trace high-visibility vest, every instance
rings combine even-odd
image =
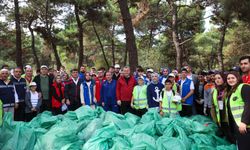
[[[174,82],[172,89],[175,93],[179,92],[177,90],[177,83]]]
[[[174,95],[175,95],[174,91],[173,91],[171,96],[169,100],[168,97],[166,93],[168,93],[164,90],[163,89],[162,96],[162,109],[163,113],[167,113],[165,114],[172,116],[170,115],[175,115],[179,113],[177,112],[182,110],[182,106],[181,103],[177,103],[173,102]]]
[[[138,85],[134,87],[133,94],[133,101],[134,99],[133,104],[135,109],[142,109],[147,108],[147,87],[146,85],[140,86]]]
[[[231,95],[229,100],[230,104],[230,110],[233,116],[234,120],[238,126],[241,122],[241,120],[244,109],[245,102],[243,100],[241,95],[241,91],[244,84],[240,84],[235,91],[235,92],[231,93],[233,94]],[[248,125],[247,128],[250,128],[250,125]]]
[[[2,125],[3,121],[3,104],[1,100],[0,101],[0,127]]]
[[[214,107],[216,115],[216,120],[219,125],[221,125],[220,110],[219,111],[218,98],[218,93],[217,89],[214,89],[213,92],[213,102],[215,109]],[[221,121],[225,122],[229,122],[227,120],[227,116],[226,116],[224,120]],[[223,108],[227,110],[227,107],[225,106],[225,102]],[[227,112],[226,114],[227,115]]]

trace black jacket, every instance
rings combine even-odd
[[[40,74],[36,76],[35,76],[33,80],[33,83],[34,81],[37,85],[37,90],[36,88],[37,92],[41,92],[41,81]],[[49,79],[49,86],[48,84],[49,88],[49,92],[50,90],[49,95],[51,101],[51,94],[52,96],[51,91],[51,87],[53,83],[53,78],[52,78],[49,76],[48,75]]]
[[[79,80],[77,84],[77,85],[74,83],[72,79],[71,79],[66,83],[65,84],[65,88],[64,93],[65,99],[69,99],[70,101],[71,102],[76,103],[80,103],[80,88],[81,82],[80,78]]]

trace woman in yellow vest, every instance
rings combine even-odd
[[[181,100],[181,97],[177,95],[176,94],[174,90],[172,88],[173,84],[172,83],[168,78],[165,82],[165,89],[162,91],[160,101],[160,112],[161,116],[175,117],[180,115],[178,114],[180,113],[177,112],[182,110]]]
[[[131,103],[131,107],[133,110],[132,112],[136,115],[141,117],[143,115],[147,112],[148,105],[147,102],[147,85],[144,84],[144,78],[142,77],[138,77],[138,85],[134,87],[132,95]]]
[[[226,114],[225,99],[226,80],[225,74],[221,73],[216,73],[215,76],[215,87],[213,91],[213,96],[211,112],[211,116],[214,122],[217,123],[218,126],[222,134],[221,136],[225,136],[229,142],[234,143],[235,143],[235,139],[233,135],[232,135],[229,127],[227,113]]]
[[[240,75],[236,72],[232,72],[228,73],[227,78],[227,88],[226,99],[227,97],[226,105],[229,123],[229,125],[231,128],[236,138],[236,142],[237,144],[238,150],[249,150],[250,146],[250,85],[244,84],[241,83],[241,79]]]

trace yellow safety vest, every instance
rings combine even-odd
[[[133,104],[135,109],[142,109],[147,108],[147,85],[140,86],[138,85],[134,87],[133,94],[133,100],[134,98]]]
[[[230,104],[230,109],[233,116],[234,120],[238,126],[241,122],[241,120],[244,109],[245,102],[243,100],[241,95],[241,91],[244,84],[240,84],[237,88],[235,92],[233,92],[229,100]],[[248,125],[247,128],[250,128],[250,125]]]
[[[213,102],[215,109],[216,116],[216,120],[219,125],[221,125],[220,110],[219,111],[218,98],[217,100],[218,96],[218,92],[217,89],[214,89],[213,92]],[[226,112],[226,116],[224,120],[221,121],[225,122],[229,122],[227,120],[227,114]],[[225,112],[227,111],[227,107],[225,106],[225,102],[223,107],[226,111]]]
[[[175,93],[179,92],[177,90],[177,83],[174,82],[172,89]]]
[[[174,94],[174,92],[172,92],[172,95],[169,100],[168,97],[166,93],[167,93],[166,90],[163,90],[162,99],[162,111],[165,112],[163,113],[168,115],[166,116],[176,115],[179,113],[177,112],[182,110],[182,107],[181,103],[177,103],[173,102]]]

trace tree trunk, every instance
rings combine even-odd
[[[102,53],[106,64],[109,69],[109,64],[105,54],[104,48],[102,42],[98,33],[95,26],[94,22],[92,20],[92,25],[97,38],[99,43],[101,47]]]
[[[219,66],[222,71],[224,71],[224,67],[223,56],[223,49],[225,38],[226,31],[228,26],[228,22],[226,22],[223,26],[221,30],[221,35],[219,43],[218,54],[218,60]]]
[[[74,7],[75,7],[74,11],[76,19],[78,30],[78,37],[79,45],[78,54],[79,58],[78,63],[78,68],[79,70],[81,66],[82,66],[84,62],[84,54],[83,39],[83,28],[82,26],[83,24],[80,19],[79,12],[79,8],[78,4],[75,3]]]
[[[177,7],[173,0],[168,0],[168,2],[172,11],[172,36],[176,51],[176,67],[179,72],[181,70],[182,62],[182,50],[180,44],[180,42],[178,38],[178,33],[177,16]]]
[[[111,43],[112,57],[112,63],[114,67],[115,64],[115,48],[114,35],[115,29],[115,25],[113,25],[112,30],[112,36]]]
[[[16,65],[19,67],[23,68],[22,57],[22,47],[21,32],[20,18],[19,15],[20,17],[19,10],[19,4],[18,0],[14,0],[15,12],[15,18],[16,34]]]
[[[34,57],[34,61],[36,64],[37,68],[40,68],[40,63],[36,52],[35,45],[35,39],[34,32],[31,26],[31,25],[33,21],[33,20],[32,18],[29,22],[29,23],[28,27],[31,34],[31,46]]]
[[[132,22],[131,16],[129,11],[128,4],[127,0],[118,0],[119,5],[123,22],[126,38],[126,50],[128,51],[129,55],[129,64],[131,68],[132,73],[133,72],[135,71],[137,66],[138,66],[138,58],[137,49],[136,45],[134,32]]]

